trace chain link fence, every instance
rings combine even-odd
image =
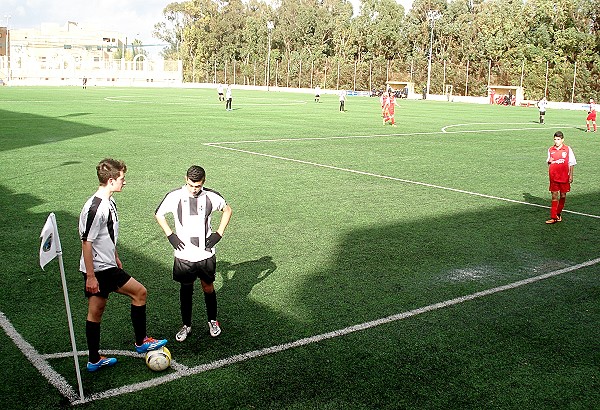
[[[184,74],[185,81],[215,83],[302,88],[313,88],[318,85],[325,89],[340,89],[367,91],[383,89],[387,81],[407,81],[415,84],[415,92],[420,93],[426,86],[429,66],[427,56],[390,60],[375,58],[370,60],[346,59],[335,57],[313,59],[295,53],[274,59],[268,65],[266,59],[238,61],[231,59],[221,59],[185,65]],[[431,64],[430,94],[444,94],[447,85],[452,85],[454,95],[475,96],[486,96],[489,85],[520,86],[524,87],[526,99],[537,100],[546,95],[549,100],[570,102],[585,101],[594,95],[592,90],[600,88],[598,68],[569,62],[564,59],[556,61],[525,61],[519,62],[438,60],[434,59]]]

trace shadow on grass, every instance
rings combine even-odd
[[[194,301],[194,333],[183,343],[175,343],[173,337],[180,324],[178,286],[171,278],[172,249],[160,233],[145,246],[158,248],[160,259],[148,257],[132,243],[121,243],[119,247],[125,269],[148,288],[148,331],[152,336],[170,338],[169,347],[178,363],[192,366],[338,329],[545,273],[594,258],[600,245],[600,222],[581,216],[565,214],[565,222],[552,226],[545,226],[546,210],[516,204],[415,221],[384,223],[343,233],[330,263],[318,271],[306,274],[292,295],[278,309],[262,303],[252,295],[255,286],[271,276],[281,264],[271,254],[240,262],[218,261],[217,269],[223,280],[218,294],[223,335],[212,340],[205,325],[206,314],[200,286],[196,286]],[[358,334],[308,346],[288,355],[278,355],[260,360],[256,366],[274,366],[263,370],[265,379],[255,380],[251,363],[235,366],[242,383],[250,385],[284,407],[306,401],[307,406],[319,397],[341,405],[350,402],[358,406],[393,407],[393,389],[403,390],[405,402],[410,391],[398,380],[397,376],[420,378],[442,391],[461,370],[452,361],[470,354],[471,346],[460,346],[450,354],[451,346],[440,347],[431,339],[428,346],[417,344],[424,328],[443,339],[436,324],[420,318],[406,322],[409,344],[398,342],[404,337],[396,327],[376,330],[373,342],[367,342]],[[0,308],[23,336],[41,353],[68,351],[70,346],[57,264],[53,261],[43,273],[38,264],[39,234],[47,215],[30,212],[40,202],[34,195],[18,195],[0,185],[0,218],[4,231],[0,242],[4,268],[0,276]],[[84,322],[87,306],[82,290],[82,279],[78,269],[80,243],[77,234],[77,217],[59,211],[57,216],[63,249],[78,349],[85,350]],[[133,337],[127,297],[112,294],[103,320],[101,348],[131,350]],[[119,365],[109,371],[83,375],[85,389],[88,394],[147,380],[156,376],[145,368],[143,360],[124,358]],[[0,377],[7,382],[16,404],[27,407],[50,407],[63,400],[58,393],[41,396],[31,393],[47,383],[41,375],[18,381],[0,366]],[[366,384],[387,392],[374,402],[359,398],[354,393]],[[72,386],[76,386],[71,359],[65,359],[57,366]],[[287,306],[304,310],[307,321],[294,320],[286,310]],[[572,202],[599,203],[600,193],[581,198],[573,193]],[[473,328],[491,326],[487,319],[480,321],[476,315],[470,318]],[[416,402],[426,403],[427,385],[417,383],[421,390]],[[189,386],[205,382],[203,378],[172,383]],[[319,390],[323,382],[341,392],[338,397],[332,397],[331,388]],[[278,283],[272,283],[261,292],[278,292]],[[406,360],[390,357],[388,351],[400,352]],[[460,373],[466,383],[477,384],[477,380]],[[299,400],[291,392],[296,388],[304,392]],[[17,363],[28,366],[18,352]],[[382,368],[386,373],[371,372]],[[179,390],[175,385],[165,389]],[[80,360],[83,369],[86,357]]]
[[[523,195],[523,200],[526,202],[534,204],[543,205],[548,205],[549,199],[550,201],[549,197],[545,198],[543,198],[531,195],[530,193],[525,192],[521,195]]]
[[[33,114],[0,110],[0,117],[2,120],[0,123],[0,151],[6,151],[35,145],[56,142],[91,135],[104,133],[111,130],[110,128],[98,127],[62,120],[58,118],[47,117]],[[76,113],[63,116],[61,118],[88,115],[85,113]]]

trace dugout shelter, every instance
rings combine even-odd
[[[394,91],[398,91],[404,94],[404,98],[409,98],[413,97],[415,92],[414,87],[414,82],[398,81],[386,81],[386,90],[390,88]]]
[[[524,98],[524,91],[523,87],[519,86],[511,86],[493,85],[489,85],[488,90],[489,104],[510,105],[520,105]]]

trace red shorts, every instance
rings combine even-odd
[[[549,187],[549,191],[553,192],[555,191],[559,191],[564,193],[569,192],[570,192],[570,183],[568,182],[560,182],[550,181]]]
[[[588,113],[588,115],[586,119],[588,121],[596,121],[596,111]]]

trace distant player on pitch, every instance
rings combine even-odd
[[[590,122],[593,126],[593,132],[597,132],[596,118],[596,114],[595,101],[592,99],[590,99],[589,102],[588,114],[586,120],[586,125],[587,129],[586,132],[590,132]]]
[[[552,196],[550,215],[550,219],[546,221],[546,224],[553,224],[562,221],[561,213],[564,207],[567,192],[570,192],[570,186],[573,180],[573,169],[577,162],[574,154],[572,150],[569,146],[564,145],[564,137],[562,131],[557,131],[554,135],[554,145],[548,149],[547,163],[548,163],[550,185],[548,186]]]
[[[538,101],[537,106],[539,110],[539,123],[544,125],[547,102],[545,95],[544,97]]]
[[[232,109],[232,88],[230,84],[228,84],[226,88],[226,94],[225,98],[226,104],[226,109],[227,111],[231,111]]]
[[[382,113],[383,123],[385,126],[387,115],[388,117],[388,112],[389,96],[387,91],[384,91],[380,97],[380,102]]]
[[[345,112],[345,108],[346,92],[345,90],[340,90],[339,93],[339,104],[340,102],[339,111],[341,112]]]
[[[391,122],[392,127],[396,127],[395,120],[395,107],[398,106],[396,96],[394,92],[390,92],[388,98],[386,112],[386,116],[384,116],[384,123],[385,125],[387,122]]]
[[[202,286],[207,313],[209,333],[212,337],[216,337],[222,332],[217,317],[217,298],[213,283],[216,275],[216,265],[215,246],[221,239],[232,215],[232,209],[218,192],[204,187],[206,176],[205,171],[201,166],[193,165],[187,171],[184,186],[168,193],[159,205],[155,213],[155,217],[174,249],[173,279],[180,283],[180,307],[182,326],[176,335],[176,341],[183,342],[191,332],[194,283],[198,277]],[[217,231],[212,232],[211,217],[214,211],[223,211]],[[176,232],[173,232],[165,217],[167,213],[173,213]]]

